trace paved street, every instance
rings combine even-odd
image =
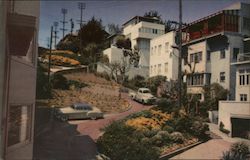
[[[35,136],[34,153],[34,159],[37,160],[90,160],[94,159],[97,152],[97,147],[96,149],[95,141],[101,133],[100,130],[111,122],[125,117],[130,114],[146,109],[150,108],[150,106],[144,106],[140,104],[129,99],[126,94],[122,96],[128,100],[132,107],[131,109],[125,112],[121,113],[106,115],[104,119],[94,120],[96,121],[90,120],[85,120],[69,121],[68,123],[64,123],[57,120],[52,120],[40,130],[38,136]]]

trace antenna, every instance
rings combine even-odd
[[[54,39],[54,46],[56,50],[56,46],[57,42],[56,41],[58,40],[56,39],[60,37],[57,36],[58,30],[57,31],[58,23],[59,22],[54,22],[54,37],[53,35]]]
[[[65,21],[65,18],[67,13],[67,9],[63,8],[62,7],[61,12],[63,15],[63,21],[60,22],[63,24],[63,28],[59,29],[63,31],[63,37],[61,38],[64,38],[65,32],[66,31],[68,30],[66,29],[65,28],[65,24],[69,22]]]
[[[78,20],[78,21],[80,25],[80,29],[82,26],[83,22],[86,22],[84,21],[83,20],[83,11],[86,7],[86,4],[82,2],[79,2],[78,5],[78,9],[80,9],[80,20]]]

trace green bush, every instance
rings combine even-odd
[[[129,80],[123,84],[125,85],[125,86],[134,90],[138,90],[136,89],[144,87],[146,86],[145,78],[139,75],[136,75],[135,77],[130,80]]]
[[[55,89],[61,89],[65,90],[69,89],[69,85],[66,77],[65,77],[61,74],[54,74],[52,78],[51,84],[52,82],[52,87]]]
[[[97,144],[99,151],[112,159],[117,160],[157,160],[159,156],[159,151],[150,143],[145,139],[143,141],[142,135],[137,133],[135,137],[136,130],[134,128],[127,126],[123,123],[121,122],[114,122],[109,126],[104,129],[105,133],[97,140]]]
[[[170,113],[176,110],[176,106],[175,102],[169,100],[165,98],[163,98],[159,100],[156,102],[157,107],[155,108],[158,110],[164,111],[162,112]]]
[[[249,154],[248,145],[244,144],[246,143],[239,142],[237,143],[232,144],[232,145],[229,151],[223,152],[223,156],[222,159],[225,160],[247,160],[249,158]]]
[[[166,77],[164,76],[154,76],[156,77],[152,77],[147,80],[147,86],[151,91],[154,95],[156,95],[157,89],[162,83],[163,82],[167,81],[166,80]]]
[[[171,139],[176,143],[183,143],[183,142],[185,139],[182,133],[178,132],[174,132],[170,134]]]
[[[209,131],[209,129],[208,125],[200,121],[195,121],[192,123],[191,130],[191,134],[197,137],[198,138],[200,139],[198,140],[208,140],[209,136],[207,132]]]
[[[165,125],[163,128],[163,130],[169,132],[167,133],[171,133],[174,132],[174,128],[168,125]]]
[[[68,84],[69,86],[73,86],[72,85],[76,87],[74,88],[80,88],[78,89],[88,86],[87,84],[79,82],[80,81],[70,80],[69,79]]]
[[[52,96],[49,83],[48,82],[48,76],[43,72],[46,72],[46,69],[45,69],[41,66],[39,62],[38,61],[37,72],[37,77],[36,94],[36,98],[39,99],[44,99],[51,98]]]
[[[136,118],[139,117],[151,118],[152,117],[152,113],[148,110],[143,110],[145,111],[138,112],[130,115],[125,118],[125,120],[130,119]]]

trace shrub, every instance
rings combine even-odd
[[[138,88],[145,87],[146,84],[145,79],[145,78],[139,75],[136,75],[135,77],[130,80],[129,80],[125,83],[124,84],[125,86],[134,90],[137,90]]]
[[[156,135],[159,131],[159,129],[154,129],[150,130],[146,130],[143,132],[144,136],[150,138]]]
[[[165,125],[163,128],[163,130],[169,132],[167,133],[171,133],[174,132],[174,128],[168,125]]]
[[[178,143],[183,143],[183,142],[185,139],[183,135],[181,134],[183,133],[178,132],[174,132],[170,134],[171,139],[175,142]]]
[[[82,88],[88,86],[87,84],[79,82],[80,81],[70,80],[69,79],[68,84],[69,86],[73,86],[72,85],[76,88]]]
[[[157,76],[149,78],[147,82],[148,86],[148,87],[152,92],[152,93],[156,95],[157,89],[161,84],[161,83],[166,81],[166,77],[164,76]]]
[[[206,140],[209,138],[209,134],[208,136],[207,131],[209,131],[209,129],[208,125],[200,121],[194,121],[191,127],[191,134],[195,136],[201,140]]]
[[[222,157],[223,160],[246,160],[248,157],[249,152],[248,147],[245,143],[239,142],[237,143],[232,144],[232,145],[229,151],[223,152],[223,156]]]
[[[164,112],[170,113],[174,111],[176,107],[176,106],[175,102],[169,100],[165,98],[161,98],[163,99],[158,100],[156,104],[157,105],[156,109],[162,110]]]
[[[159,151],[147,140],[146,139],[142,140],[136,136],[134,136],[135,130],[134,128],[125,125],[121,122],[114,122],[109,126],[105,128],[105,132],[97,141],[97,145],[100,152],[115,160],[147,160],[157,160],[159,156]]]
[[[69,85],[66,77],[65,77],[61,74],[54,74],[52,78],[52,87],[55,89],[62,89],[64,90],[69,89]]]

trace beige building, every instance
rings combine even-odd
[[[229,99],[235,99],[235,66],[232,66],[231,63],[236,61],[238,53],[247,53],[244,51],[248,48],[248,44],[244,43],[244,40],[250,36],[250,4],[238,3],[225,9],[203,18],[193,22],[183,29],[185,35],[183,47],[186,51],[185,63],[183,70],[187,73],[186,80],[188,88],[187,88],[189,93],[195,94],[199,95],[200,99],[204,101],[204,94],[203,87],[212,83],[218,83],[230,91]]]
[[[149,67],[149,62],[150,44],[150,40],[164,34],[165,32],[165,27],[162,23],[161,25],[159,19],[155,18],[149,18],[137,16],[134,17],[123,24],[123,33],[125,37],[130,39],[132,48],[134,48],[134,46],[137,46],[140,52],[140,59],[139,66],[142,67]]]
[[[178,50],[173,48],[172,46],[176,46],[175,41],[175,35],[176,35],[175,31],[172,31],[165,34],[155,38],[150,41],[150,48],[151,46],[150,53],[150,63],[149,76],[151,77],[159,75],[166,76],[168,81],[169,80],[177,80],[178,76],[178,59],[179,53],[178,55]]]
[[[241,61],[231,64],[235,66],[236,66],[236,96],[235,94],[236,100],[234,101],[220,101],[219,104],[219,124],[222,123],[224,124],[224,128],[230,131],[230,136],[235,137],[240,137],[250,139],[250,86],[250,54],[246,56],[249,56],[248,60]]]
[[[20,159],[31,160],[33,151],[34,117],[35,106],[36,84],[36,69],[38,30],[39,22],[40,6],[39,1],[5,1],[1,0],[0,3],[0,59],[0,90],[1,116],[1,155],[0,159],[5,159],[9,160],[16,159]]]

